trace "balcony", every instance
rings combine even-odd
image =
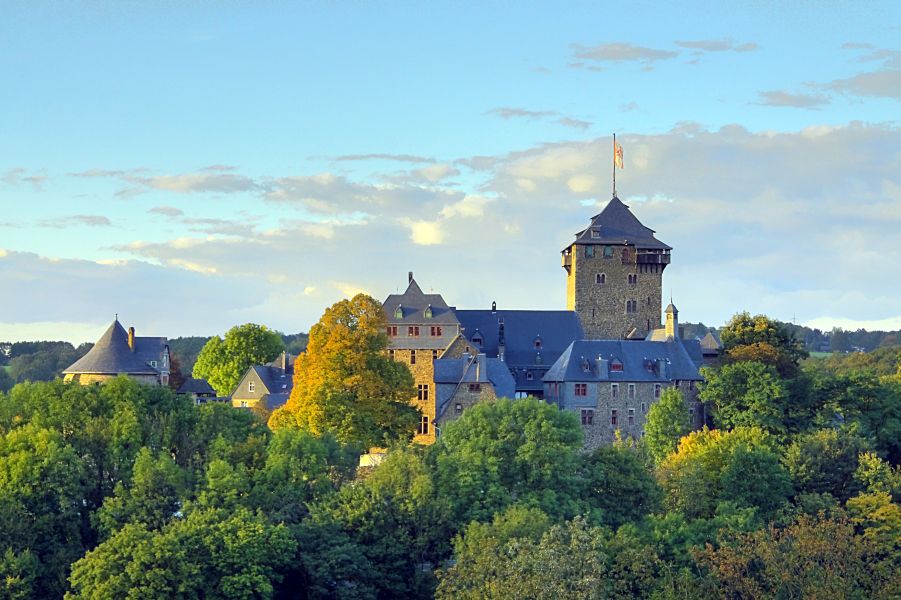
[[[638,253],[636,259],[637,264],[655,264],[666,265],[670,264],[670,255],[667,251],[666,253]]]

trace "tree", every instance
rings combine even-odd
[[[740,506],[747,506],[769,511],[785,502],[791,490],[784,470],[779,463],[775,440],[761,429],[740,427],[731,431],[707,430],[694,432],[682,438],[677,452],[667,457],[657,469],[658,480],[664,491],[667,507],[676,510],[690,518],[711,517],[720,502],[732,502]]]
[[[766,344],[796,365],[802,359],[808,356],[801,342],[795,339],[793,332],[787,324],[771,319],[763,315],[757,315],[753,317],[747,312],[742,312],[734,315],[721,331],[721,339],[727,355],[735,349],[741,346],[751,346],[755,344]]]
[[[386,318],[381,304],[367,295],[359,294],[352,299],[339,302],[327,309],[317,324],[311,328],[307,349],[295,362],[294,385],[287,405],[274,412],[268,424],[274,429],[290,426],[299,426],[316,434],[331,430],[339,440],[366,448],[389,445],[398,440],[409,440],[420,417],[409,401],[415,394],[412,376],[406,366],[390,359],[384,351],[388,345],[385,330]]]
[[[0,365],[0,394],[8,391],[15,385],[15,381],[9,374],[5,366]]]
[[[742,426],[753,427],[760,427],[772,433],[779,434],[786,432],[786,412],[788,397],[786,388],[776,372],[772,368],[757,362],[740,362],[726,365],[718,369],[703,368],[702,373],[705,379],[701,387],[699,398],[714,407],[714,420],[718,427],[731,428]]]
[[[193,377],[207,380],[220,396],[227,396],[231,394],[250,366],[257,364],[265,364],[274,360],[283,350],[282,338],[278,333],[260,325],[248,323],[233,328],[226,332],[224,339],[215,336],[208,341],[199,354],[193,368]]]
[[[784,462],[798,491],[806,493],[828,493],[842,502],[857,494],[862,486],[855,478],[860,454],[869,449],[867,441],[851,432],[843,430],[825,429],[798,436],[786,450]]]
[[[501,399],[477,404],[466,410],[460,418],[445,427],[436,444],[431,449],[439,495],[451,502],[455,523],[462,525],[472,520],[487,520],[495,513],[514,503],[537,506],[553,517],[572,517],[588,509],[576,471],[582,440],[582,431],[573,412],[560,410],[554,405],[530,397],[518,400]]]
[[[262,514],[239,508],[231,513],[210,509],[193,511],[184,519],[174,520],[160,531],[152,531],[139,524],[129,524],[74,564],[70,578],[72,592],[66,598],[158,598],[171,597],[194,598],[271,598],[293,556],[296,545],[285,525],[271,525]]]
[[[690,417],[681,391],[674,388],[666,388],[658,401],[650,406],[644,430],[645,434],[643,440],[645,446],[656,464],[660,464],[666,457],[677,449],[680,439],[691,431]]]
[[[599,509],[603,523],[615,529],[624,523],[638,520],[658,507],[660,500],[660,490],[653,476],[644,466],[635,450],[622,445],[602,446],[587,455],[581,455],[579,473],[585,487],[583,498],[593,508]]]
[[[741,533],[721,539],[718,548],[710,545],[695,554],[698,565],[707,571],[715,583],[721,598],[894,598],[901,589],[890,562],[877,559],[874,545],[862,536],[856,535],[849,521],[820,519],[803,516],[786,528],[771,528],[750,533]]]

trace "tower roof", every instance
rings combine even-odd
[[[383,306],[389,324],[421,324],[432,323],[436,325],[457,324],[458,322],[453,310],[449,307],[440,294],[425,294],[410,273],[407,288],[403,294],[391,294],[385,300]],[[427,309],[431,316],[426,316]]]
[[[600,213],[592,217],[589,227],[577,233],[575,243],[581,245],[630,245],[643,248],[671,250],[671,247],[655,238],[653,230],[644,226],[618,197],[614,196]]]
[[[119,322],[115,320],[104,333],[87,354],[66,369],[63,373],[80,374],[78,373],[105,374],[158,375],[158,371],[149,365],[140,354],[131,350],[128,343],[128,334]]]
[[[665,312],[668,313],[673,313],[674,315],[678,315],[678,311],[677,309],[672,302],[666,307]]]

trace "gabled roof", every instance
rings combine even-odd
[[[709,330],[708,332],[700,341],[701,350],[706,354],[718,354],[722,349],[722,344],[717,334]]]
[[[472,383],[489,383],[493,386],[497,397],[513,398],[516,390],[515,381],[505,363],[496,358],[491,358],[481,355],[465,357],[457,359],[437,359],[434,363],[434,380],[436,385],[460,385]],[[447,408],[446,404],[438,407],[438,417],[440,418]]]
[[[66,374],[98,374],[111,375],[118,374],[141,375],[157,375],[159,371],[149,365],[143,358],[145,353],[137,351],[140,346],[137,341],[141,338],[136,338],[136,351],[132,351],[128,344],[128,334],[119,322],[115,320],[104,333],[87,354],[62,372]],[[153,360],[160,360],[158,355]],[[147,348],[153,347],[152,342]],[[149,338],[153,339],[166,339],[164,338]]]
[[[683,340],[676,340],[664,342],[615,340],[582,340],[576,341],[564,351],[544,377],[544,382],[559,381],[595,382],[599,381],[622,382],[667,382],[675,380],[703,380],[698,371],[698,364],[694,361]],[[599,375],[594,362],[599,358],[608,361],[607,373]],[[623,369],[620,373],[609,369],[609,364],[615,360],[622,362]],[[590,368],[586,371],[582,365],[587,362]]]
[[[250,368],[255,371],[261,381],[269,394],[277,394],[290,393],[293,386],[293,379],[292,375],[286,373],[280,368],[267,365],[255,365]]]
[[[489,357],[498,358],[499,348],[500,326],[502,322],[505,345],[505,362],[512,367],[517,366],[540,365],[546,367],[553,364],[570,343],[584,336],[577,314],[573,311],[504,310],[492,310],[455,310],[456,315],[464,329],[463,333],[470,342],[478,331],[483,341],[481,348],[473,347],[476,351],[485,353]],[[536,341],[540,343],[540,348],[536,346]]]
[[[576,233],[575,245],[628,245],[640,248],[671,250],[671,247],[655,238],[653,230],[644,226],[632,213],[627,205],[614,196],[600,213],[591,218],[591,223],[588,228]]]
[[[408,287],[403,294],[393,294],[388,296],[383,305],[386,316],[389,324],[434,324],[438,325],[457,324],[457,320],[452,309],[447,304],[440,294],[424,294],[410,273]],[[430,306],[432,314],[431,318],[425,318],[425,312]],[[402,315],[399,319],[395,314],[399,307]]]

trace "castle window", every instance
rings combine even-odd
[[[411,350],[410,353],[410,364],[415,366],[416,362],[416,350]]]
[[[398,334],[398,330],[397,326],[388,326],[386,329],[387,335],[390,337],[396,337]]]
[[[642,402],[641,405],[640,404],[642,414],[646,414],[647,412],[647,407],[646,403]]]
[[[629,410],[628,408],[628,425],[633,426],[635,421],[635,409],[630,408]]]
[[[584,426],[592,425],[594,413],[594,409],[588,408],[581,408],[581,424]]]
[[[418,337],[420,334],[420,330],[419,326],[409,326],[408,329],[408,336],[413,337]]]
[[[442,335],[442,327],[440,326],[431,326],[430,329],[430,335],[434,337],[438,337]]]
[[[625,263],[628,262],[629,256],[629,252],[628,248],[623,248],[621,254],[622,261]]]
[[[611,384],[611,398],[615,400],[618,396],[618,389],[619,385],[614,383],[615,384]]]
[[[250,381],[248,384],[248,392],[250,393],[254,393],[255,391],[255,383],[254,381]]]
[[[424,318],[429,319],[431,319],[433,315],[431,305],[428,305],[424,312]]]
[[[618,410],[616,409],[612,409],[611,412],[611,426],[616,426],[618,423]]]
[[[455,414],[460,415],[463,411],[463,405],[460,403],[456,403],[454,408]]]
[[[633,285],[637,284],[637,274],[628,274],[628,284]]]
[[[469,392],[474,393],[480,393],[481,391],[481,387],[480,383],[470,383],[468,386]]]
[[[526,374],[526,378],[528,381],[532,381],[534,378],[532,371],[527,371]]]
[[[429,435],[429,420],[428,416],[422,415],[420,423],[417,432],[420,435]]]
[[[576,396],[583,397],[587,396],[587,384],[583,383],[576,383],[574,386],[574,395]]]
[[[418,384],[418,400],[425,401],[429,399],[429,384]]]
[[[611,372],[623,372],[624,368],[622,362],[615,358],[610,362],[609,368]]]
[[[596,284],[598,284],[602,285],[606,283],[606,274],[604,273],[600,273],[596,275]]]
[[[614,251],[613,247],[609,246],[605,246],[604,249],[603,254],[604,258],[612,258],[614,255]]]
[[[597,229],[592,229],[591,232],[591,237],[594,238],[600,238],[600,231]]]
[[[150,362],[150,366],[154,368],[158,367],[157,366],[157,361],[153,360],[151,361]]]
[[[589,245],[585,245],[585,252],[584,254],[586,258],[590,258],[594,257],[594,246]]]
[[[659,384],[655,384],[654,391],[654,397],[656,398],[660,398],[661,394],[661,385]]]
[[[634,399],[635,397],[635,384],[628,384],[628,398],[630,399]]]
[[[402,319],[403,317],[403,312],[402,305],[398,305],[394,312],[394,317],[398,319]]]
[[[434,349],[431,351],[432,355],[432,361],[434,362],[438,357],[438,350],[434,350]]]

